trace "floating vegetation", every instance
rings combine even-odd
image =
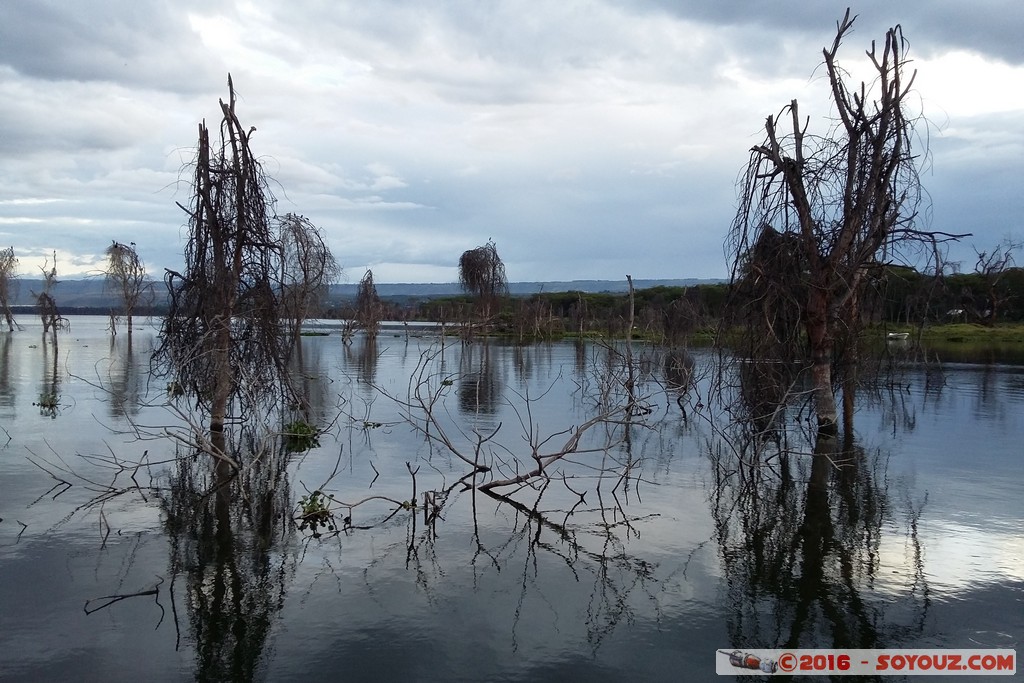
[[[301,420],[297,420],[285,426],[284,431],[285,443],[285,447],[288,452],[301,452],[321,446],[318,437],[320,433],[317,428]]]
[[[319,537],[321,529],[332,531],[336,531],[336,524],[330,505],[333,501],[334,495],[326,495],[319,489],[309,494],[302,496],[299,502],[300,513],[299,520],[299,529],[303,531],[309,529],[314,537]]]

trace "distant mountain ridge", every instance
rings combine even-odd
[[[588,293],[608,292],[619,293],[628,291],[628,283],[624,280],[530,281],[509,283],[509,294],[520,296],[543,292],[547,293],[577,291]],[[458,283],[376,283],[376,290],[381,297],[435,297],[456,295],[464,293]],[[721,280],[689,279],[634,279],[634,288],[643,289],[658,286],[682,287],[723,282]],[[331,288],[331,295],[343,298],[355,298],[359,284],[346,284],[335,284]]]
[[[60,280],[52,292],[59,308],[70,307],[111,308],[117,300],[106,288],[103,278]],[[622,293],[628,290],[628,283],[624,280],[586,280],[509,283],[509,294],[521,296],[544,292],[548,293],[569,291]],[[421,299],[457,295],[463,293],[458,283],[377,283],[376,287],[378,294],[383,298]],[[18,278],[12,281],[11,306],[31,306],[35,304],[32,293],[41,291],[43,283],[40,279]],[[687,278],[683,279],[634,279],[634,288],[643,289],[657,286],[680,287],[720,283],[724,280]],[[332,284],[329,298],[337,300],[355,299],[359,283]],[[164,286],[162,282],[154,282],[154,303],[160,305],[164,297]]]

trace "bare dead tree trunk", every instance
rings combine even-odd
[[[842,355],[843,355],[841,391],[843,410],[843,430],[848,439],[852,439],[855,408],[855,401],[858,378],[859,355],[860,351],[858,341],[861,322],[859,318],[860,309],[859,288],[855,288],[845,308],[844,327],[846,337]]]
[[[234,202],[235,214],[234,220],[225,212],[219,199],[212,196],[213,189],[221,190],[219,177],[215,182],[212,171],[209,132],[204,123],[199,125],[199,158],[196,171],[197,181],[196,194],[197,222],[205,221],[210,231],[210,244],[213,254],[212,289],[204,294],[212,301],[206,320],[213,343],[209,351],[211,358],[210,424],[211,438],[215,448],[225,453],[224,429],[230,400],[234,387],[234,380],[230,360],[232,345],[231,323],[234,316],[239,280],[240,254],[233,253],[229,226],[237,224],[241,231],[247,223],[244,215],[246,182],[245,171],[237,154],[237,144],[232,139],[233,154],[222,162],[218,172],[226,171],[231,175],[236,185]],[[235,130],[233,112],[225,111],[224,124],[232,138]],[[232,110],[234,103],[234,93],[230,92],[229,99]]]
[[[582,339],[584,336],[586,316],[586,309],[582,291],[577,292],[578,304],[578,308],[577,312],[578,318],[578,338]]]
[[[835,431],[837,426],[837,411],[832,384],[832,367],[833,341],[830,329],[827,295],[821,288],[812,286],[808,297],[805,323],[811,360],[811,368],[815,410],[820,430],[827,433]]]
[[[305,217],[290,213],[279,219],[279,238],[283,249],[281,281],[279,285],[284,317],[291,328],[292,348],[298,348],[302,325],[308,318],[318,316],[322,310],[322,302],[341,270],[327,245],[321,232]]]

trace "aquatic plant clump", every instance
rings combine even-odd
[[[329,506],[333,502],[334,496],[325,494],[319,489],[301,497],[299,503],[300,514],[298,518],[300,531],[310,530],[314,537],[319,537],[321,529],[328,531],[335,531],[337,527],[333,513]]]
[[[302,421],[295,421],[285,426],[283,434],[285,439],[285,450],[290,453],[299,452],[303,452],[320,446],[319,437],[320,432],[316,427]]]

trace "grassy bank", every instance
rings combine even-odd
[[[977,345],[996,344],[1000,345],[1015,344],[1024,344],[1024,322],[999,323],[991,327],[978,324],[958,323],[927,325],[922,332],[921,342],[931,344],[968,344]],[[508,329],[491,329],[479,333],[490,336],[516,339],[520,341],[551,341],[577,338],[577,333],[563,329],[551,333],[538,339],[527,335],[521,339]],[[712,345],[715,341],[718,329],[709,325],[693,331],[686,337],[686,343],[698,346]],[[863,334],[868,338],[875,336],[882,340],[887,332],[908,332],[911,340],[916,340],[917,328],[904,325],[869,327]],[[633,340],[640,342],[665,343],[662,335],[639,329],[634,331]],[[608,335],[597,330],[590,330],[584,336],[589,339],[608,339]],[[739,331],[727,330],[723,337],[727,346]],[[611,337],[622,340],[624,333],[620,332]]]
[[[921,340],[925,342],[975,343],[1024,343],[1024,323],[1002,323],[991,327],[977,324],[965,323],[950,323],[952,324],[930,325],[925,327],[922,333]],[[912,337],[916,334],[916,329],[904,326],[890,331],[905,331],[910,333]]]

